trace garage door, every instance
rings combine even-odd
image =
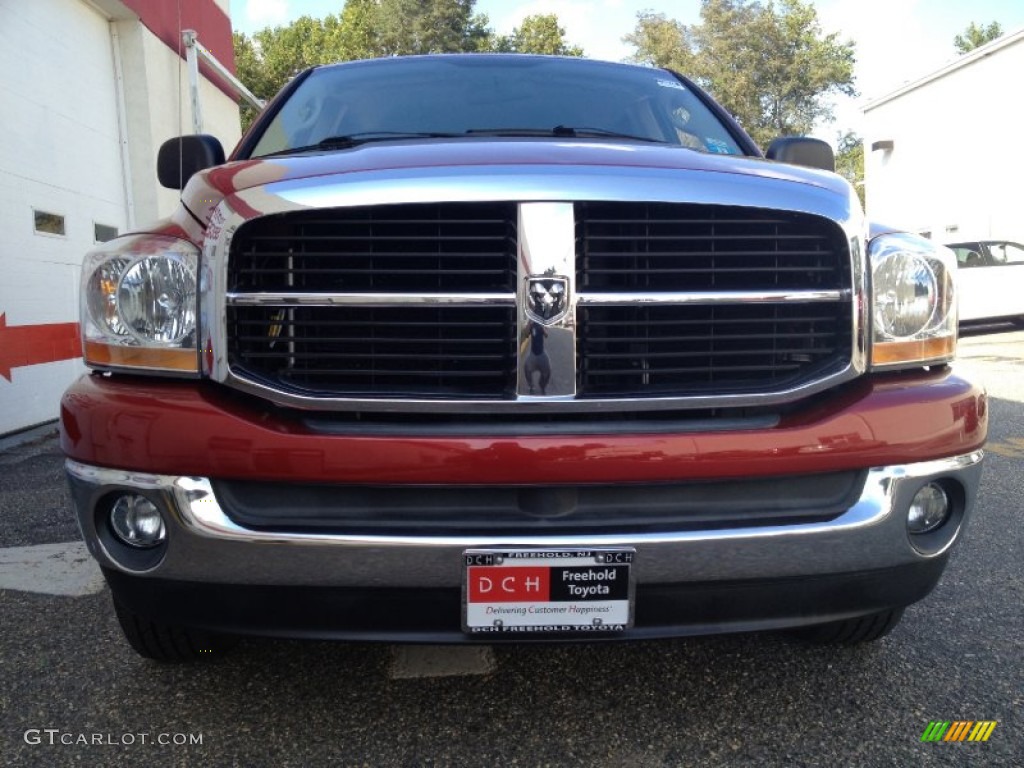
[[[125,229],[125,191],[118,124],[117,88],[109,22],[82,0],[32,0],[32,2],[0,2],[0,160],[0,309],[0,435],[57,418],[62,389],[82,371],[77,334],[78,280],[82,256],[99,241]]]

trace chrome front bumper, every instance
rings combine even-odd
[[[291,586],[459,588],[462,579],[461,556],[464,549],[491,547],[558,548],[626,546],[636,548],[635,575],[637,585],[768,579],[863,572],[923,563],[944,555],[961,534],[976,499],[984,452],[979,451],[934,461],[871,469],[859,500],[844,513],[828,522],[672,533],[618,535],[482,537],[352,535],[258,531],[238,526],[224,513],[207,478],[158,475],[96,467],[68,460],[67,471],[82,533],[94,558],[105,568],[144,578],[214,584]],[[127,564],[102,528],[105,524],[104,499],[118,492],[133,491],[146,495],[163,508],[167,525],[167,545],[161,557],[142,566]],[[930,481],[941,481],[957,489],[953,518],[932,536],[926,555],[912,545],[905,521],[913,494]]]

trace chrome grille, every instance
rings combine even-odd
[[[637,408],[692,407],[778,403],[852,375],[856,315],[850,250],[842,227],[825,217],[795,212],[701,204],[612,202],[546,203],[483,202],[386,205],[276,213],[242,223],[233,238],[227,268],[227,360],[232,376],[245,388],[282,395],[282,401],[343,408],[352,403],[435,400],[435,407],[456,410],[462,401],[515,405],[518,400],[547,401],[553,409],[588,408],[598,401],[631,400]],[[524,287],[538,280],[537,243],[559,244],[543,254],[548,260],[565,251],[569,303],[562,337],[549,328],[550,387],[544,387],[533,345],[541,345],[525,312]],[[536,388],[523,387],[526,366],[533,366]]]

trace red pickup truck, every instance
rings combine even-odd
[[[956,349],[955,259],[950,251],[913,235],[867,225],[850,184],[834,174],[828,145],[809,139],[779,139],[763,154],[730,116],[692,82],[670,71],[576,59],[455,54],[319,66],[294,78],[254,123],[229,160],[211,136],[188,136],[165,144],[157,166],[162,184],[185,190],[172,218],[98,247],[85,258],[82,281],[83,354],[90,369],[62,398],[62,449],[83,535],[107,578],[126,639],[143,656],[165,660],[193,659],[244,634],[426,642],[622,639],[788,628],[820,641],[853,642],[880,638],[935,585],[976,500],[987,428],[985,392],[950,369]]]

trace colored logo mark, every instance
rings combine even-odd
[[[998,721],[931,721],[926,728],[921,738],[922,742],[932,742],[945,741],[952,742],[975,741],[988,741]]]

